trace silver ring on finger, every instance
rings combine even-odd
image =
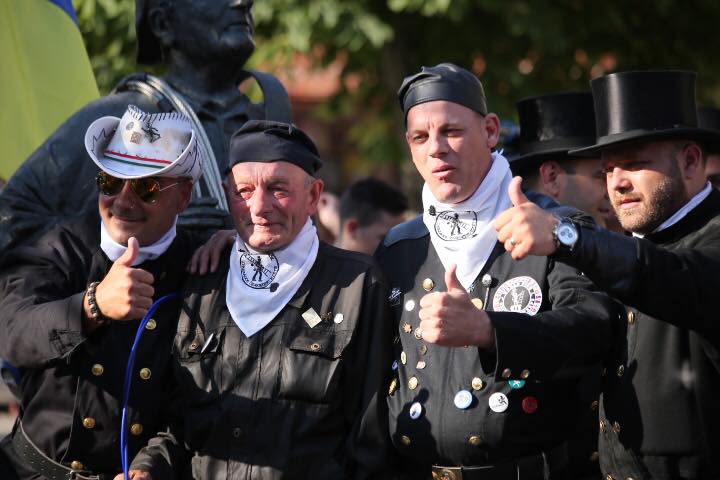
[[[514,237],[512,237],[509,239],[510,245],[514,247],[515,246],[519,243]]]

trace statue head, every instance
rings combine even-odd
[[[254,25],[251,10],[254,0],[136,0],[137,62],[144,64],[153,64],[166,61],[168,52],[176,50],[191,60],[200,59],[230,61],[236,65],[244,65],[254,51]]]

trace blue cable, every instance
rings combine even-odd
[[[130,352],[126,368],[123,389],[123,398],[120,437],[121,461],[125,480],[129,480],[128,443],[127,414],[126,416],[130,396],[132,381],[132,374],[134,367],[138,344],[145,328],[148,322],[159,306],[166,301],[170,299],[179,297],[179,293],[172,293],[164,296],[155,301],[141,321],[136,333],[135,339]]]

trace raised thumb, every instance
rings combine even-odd
[[[445,281],[447,288],[447,292],[460,291],[465,292],[464,288],[457,278],[456,269],[457,271],[457,265],[453,264],[450,269],[445,272]]]
[[[126,250],[115,262],[125,266],[132,267],[134,263],[137,258],[139,251],[139,243],[135,237],[130,237],[128,240],[128,246]]]
[[[511,181],[508,188],[508,193],[513,206],[518,206],[530,202],[522,191],[522,177],[516,175]]]

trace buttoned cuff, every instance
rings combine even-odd
[[[64,304],[59,310],[64,310],[66,322],[64,329],[54,329],[50,330],[50,343],[55,350],[58,357],[62,358],[67,356],[76,348],[85,341],[86,337],[83,331],[83,303],[85,291],[79,293],[62,300]]]

